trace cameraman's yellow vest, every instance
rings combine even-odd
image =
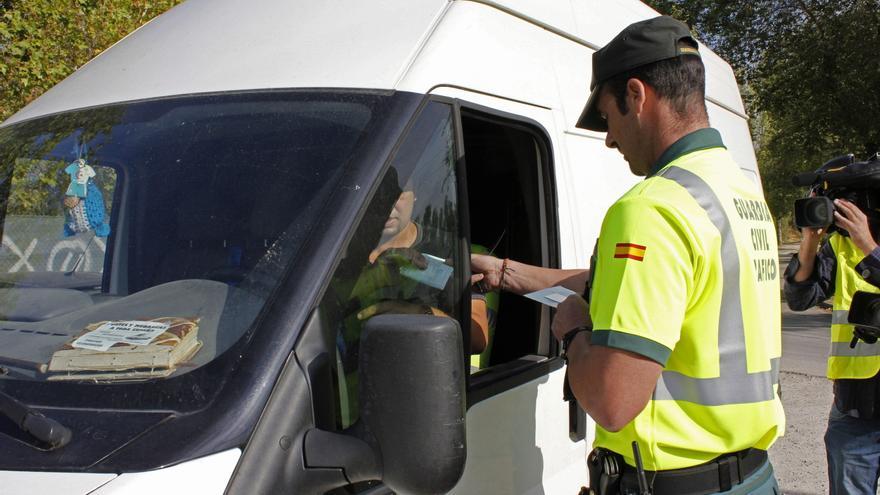
[[[827,378],[832,379],[863,379],[873,377],[880,369],[880,343],[870,344],[860,340],[854,348],[850,348],[854,327],[846,322],[853,294],[858,290],[880,294],[878,288],[865,281],[863,277],[855,271],[855,266],[865,258],[864,253],[856,247],[851,239],[836,232],[829,237],[829,242],[835,254],[837,265],[831,329],[831,345],[827,365]]]

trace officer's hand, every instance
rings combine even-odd
[[[571,295],[564,301],[557,306],[555,316],[552,323],[552,330],[556,338],[561,341],[567,332],[579,326],[592,325],[589,313],[589,307],[584,299],[578,295]]]
[[[441,316],[449,316],[444,312],[437,308],[424,304],[401,301],[390,300],[388,301],[382,301],[367,307],[357,313],[357,319],[363,321],[380,314],[417,314]]]
[[[420,252],[412,248],[389,248],[381,253],[376,260],[377,263],[399,267],[408,267],[413,266],[421,270],[425,270],[428,266],[428,261]]]
[[[488,292],[500,289],[501,277],[501,273],[504,261],[491,255],[471,254],[471,268],[473,273],[471,277],[471,284],[476,284],[480,292]]]
[[[872,252],[877,246],[870,231],[867,217],[864,212],[854,204],[846,200],[840,199],[834,200],[835,208],[834,216],[836,225],[846,230],[849,234],[854,243],[866,256]]]

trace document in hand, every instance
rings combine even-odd
[[[555,308],[568,297],[572,295],[577,295],[577,293],[565,287],[559,286],[556,286],[526,294],[525,297],[535,300],[545,305]]]

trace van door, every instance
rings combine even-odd
[[[335,341],[331,421],[320,421],[329,429],[340,431],[357,428],[359,415],[359,336],[365,322],[379,313],[428,313],[457,319],[469,343],[471,290],[468,252],[478,245],[500,257],[508,257],[538,265],[556,267],[560,265],[554,168],[553,120],[550,110],[523,105],[501,107],[487,96],[479,103],[434,95],[426,102],[398,145],[332,277],[317,311],[321,331]],[[463,358],[471,367],[467,382],[467,461],[464,474],[452,493],[558,493],[577,490],[585,482],[586,418],[579,408],[562,400],[564,367],[550,330],[551,310],[521,296],[503,293],[497,306],[495,330],[487,352],[472,355],[466,344]],[[388,488],[379,480],[352,484],[330,493],[388,493]],[[406,407],[406,404],[390,404],[386,407]]]
[[[564,367],[550,330],[551,308],[517,295],[501,292],[489,357],[478,362],[472,360],[468,388],[467,436],[468,456],[465,472],[454,493],[556,493],[575,492],[586,483],[585,459],[587,448],[587,418],[576,404],[562,401]],[[548,109],[445,87],[444,93],[458,97],[460,141],[466,171],[467,195],[466,212],[472,251],[476,245],[490,249],[495,256],[547,267],[560,267],[561,255],[557,206],[561,200],[556,187],[559,171],[553,158],[563,156],[555,141],[554,114]]]

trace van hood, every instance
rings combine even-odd
[[[146,472],[115,474],[0,471],[0,486],[4,487],[3,495],[30,495],[36,493],[50,493],[54,495],[131,495],[163,493],[185,493],[189,495],[211,495],[223,493],[241,454],[240,448],[226,451],[161,469]]]
[[[0,471],[0,486],[3,486],[5,495],[30,495],[36,493],[42,493],[58,495],[86,495],[117,477],[117,474],[85,473],[62,473],[40,472],[8,471]]]

